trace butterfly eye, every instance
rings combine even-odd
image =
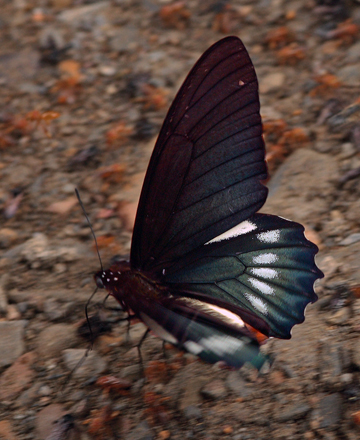
[[[95,279],[96,284],[98,288],[103,289],[105,287],[103,282],[100,276],[96,276]]]

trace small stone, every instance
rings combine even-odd
[[[37,344],[37,351],[41,357],[48,359],[52,358],[56,358],[60,357],[63,350],[73,347],[77,343],[78,339],[76,332],[76,330],[73,326],[66,324],[56,324],[47,327],[38,335]]]
[[[6,293],[6,286],[9,278],[7,274],[4,274],[0,279],[0,315],[3,314],[5,314],[7,312],[8,304],[8,299]]]
[[[102,65],[100,66],[99,67],[99,73],[104,76],[111,76],[115,75],[116,71],[116,68],[113,66]]]
[[[337,73],[337,76],[341,82],[345,84],[350,86],[354,84],[355,83],[359,83],[360,81],[360,65],[359,63],[351,65],[347,65],[339,69]]]
[[[35,431],[36,429],[36,438],[43,440],[47,438],[50,434],[54,427],[56,421],[60,419],[65,413],[65,410],[63,406],[59,404],[50,404],[44,408],[37,414]]]
[[[0,422],[0,439],[7,440],[17,440],[17,436],[14,434],[12,426],[9,420],[3,420],[1,421]]]
[[[358,368],[360,368],[360,339],[356,339],[354,342],[353,348],[352,353],[353,351],[353,361]]]
[[[247,397],[253,393],[253,388],[240,376],[239,371],[231,371],[228,375],[226,382],[227,387],[235,394],[240,397]]]
[[[49,298],[44,303],[44,311],[45,315],[50,321],[54,321],[59,320],[65,316],[64,306],[59,304],[55,299]]]
[[[183,413],[186,419],[192,420],[190,419],[201,420],[202,418],[202,413],[201,409],[197,406],[193,405],[189,405],[183,409]]]
[[[360,233],[353,233],[346,238],[340,242],[340,245],[344,246],[348,246],[353,244],[359,241],[360,241]]]
[[[8,321],[11,321],[20,320],[21,316],[21,315],[18,309],[15,305],[11,304],[10,304],[7,309],[7,314],[6,316]]]
[[[140,423],[131,431],[127,437],[128,440],[152,440],[154,437],[150,429],[150,427],[147,421],[145,420]]]
[[[20,320],[16,321],[9,321],[11,322],[3,321],[0,322],[0,367],[4,367],[10,365],[23,353],[25,348],[24,341],[24,329],[27,324],[27,320]]]
[[[105,360],[99,356],[96,352],[92,351],[88,352],[87,349],[67,349],[63,351],[63,359],[65,364],[69,371],[72,371],[73,376],[77,378],[82,378],[86,379],[95,376],[97,376],[106,370],[107,365]],[[83,356],[87,353],[86,357]],[[78,364],[82,361],[80,365]]]
[[[202,401],[201,394],[200,396],[200,391],[206,380],[206,377],[193,377],[188,379],[185,385],[184,392],[179,402],[179,408],[183,411],[186,407],[199,405]]]
[[[34,352],[29,352],[16,359],[18,360],[2,374],[0,378],[0,400],[14,400],[19,393],[29,386],[33,379],[34,375],[34,370],[31,369],[31,366],[35,358]]]
[[[13,245],[15,244],[18,239],[19,235],[15,230],[8,228],[1,228],[0,231],[0,248],[5,249],[9,248]]]
[[[117,33],[111,38],[109,43],[112,51],[117,52],[132,52],[136,50],[140,46],[142,46],[143,42],[143,38],[136,27],[128,26],[127,27],[119,28],[117,29]]]
[[[357,151],[355,147],[352,143],[348,142],[341,145],[341,152],[340,156],[342,159],[346,159],[351,157],[355,155],[357,152]]]
[[[283,72],[277,71],[279,72],[274,72],[267,75],[260,81],[259,90],[260,88],[260,94],[266,94],[275,91],[279,90],[280,88],[284,86],[285,79],[285,75]]]
[[[339,424],[341,420],[342,410],[342,401],[340,393],[333,393],[335,394],[328,395],[322,398],[319,403],[317,408],[313,411],[312,416],[311,424],[313,428],[318,429],[334,428]]]
[[[131,326],[129,332],[129,339],[133,345],[137,345],[139,343],[146,332],[147,331],[147,327],[141,322],[140,322]]]
[[[203,397],[208,399],[215,400],[221,399],[225,398],[228,394],[223,381],[221,380],[215,380],[207,384],[202,388],[201,393]]]
[[[138,380],[142,378],[143,376],[143,371],[141,366],[139,362],[138,364],[131,365],[123,368],[122,369],[120,373],[120,377],[128,379],[128,380],[133,382]]]
[[[280,422],[286,422],[288,421],[301,419],[305,417],[311,410],[311,407],[306,403],[300,402],[284,409],[284,410],[280,411],[276,417],[276,420]]]
[[[102,0],[89,5],[80,6],[67,9],[64,10],[58,14],[58,20],[63,21],[74,26],[76,26],[83,22],[84,18],[88,19],[90,17],[95,17],[103,11],[109,7],[110,3],[109,1]]]
[[[344,325],[347,323],[350,318],[350,310],[348,307],[344,307],[334,312],[336,313],[328,314],[326,317],[326,322],[333,325]]]

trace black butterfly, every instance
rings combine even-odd
[[[290,338],[291,327],[304,321],[304,310],[307,304],[318,300],[313,288],[315,280],[324,276],[313,261],[318,248],[305,238],[303,226],[279,217],[257,213],[266,200],[268,189],[261,183],[267,176],[261,118],[259,112],[258,83],[253,65],[242,42],[237,37],[227,37],[216,43],[205,52],[190,72],[171,106],[159,135],[146,175],[139,203],[132,241],[130,262],[121,262],[95,275],[97,286],[108,290],[125,310],[136,315],[159,337],[211,363],[221,361],[237,369],[248,361],[260,369],[267,358],[259,351],[259,333],[265,337]]]

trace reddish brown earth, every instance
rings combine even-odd
[[[357,439],[360,435],[360,106],[360,1],[273,0],[218,2],[150,0],[77,1],[65,0],[0,0],[0,256],[0,438],[9,439],[208,439],[227,438],[235,440],[282,439]],[[141,338],[144,328],[140,322],[130,326],[131,345],[126,338],[126,323],[116,323],[97,339],[93,350],[70,378],[69,374],[88,346],[76,331],[84,319],[84,306],[94,288],[92,273],[99,269],[92,238],[73,191],[77,186],[98,238],[103,261],[106,265],[114,255],[128,256],[135,209],[148,159],[167,109],[187,72],[205,49],[228,33],[240,36],[248,48],[258,74],[271,177],[269,201],[263,210],[305,223],[308,235],[320,248],[317,262],[327,276],[316,286],[320,301],[308,308],[305,324],[295,327],[291,341],[270,341],[263,348],[276,359],[269,374],[259,375],[247,368],[235,373],[202,363],[167,347],[168,367],[163,362],[161,342],[151,336],[144,344],[143,353],[147,382],[143,378],[133,344]],[[100,309],[104,319],[115,321],[121,312]],[[104,298],[98,293],[88,313],[94,316]],[[53,424],[66,413],[73,416]]]

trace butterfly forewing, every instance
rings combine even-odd
[[[144,270],[154,275],[161,274],[163,269],[176,260],[254,214],[265,202],[267,190],[261,183],[267,174],[264,159],[264,147],[259,109],[258,85],[254,69],[246,50],[240,40],[234,37],[228,37],[213,45],[199,60],[189,74],[171,106],[162,128],[149,165],[140,199],[134,230],[131,253],[132,268]]]

